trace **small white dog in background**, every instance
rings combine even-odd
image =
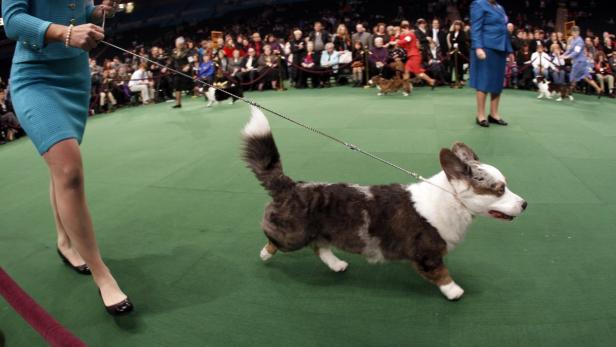
[[[545,98],[548,99],[552,99],[552,92],[550,91],[549,84],[551,83],[543,78],[536,78],[532,81],[537,85],[539,94],[537,98],[537,99],[541,99]]]

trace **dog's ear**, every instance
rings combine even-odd
[[[444,171],[449,179],[462,179],[467,178],[471,176],[471,168],[449,149],[443,148],[440,153],[440,160],[441,166]]]
[[[464,162],[466,163],[470,161],[479,161],[479,159],[475,152],[468,146],[465,144],[461,142],[457,142],[453,144],[452,149],[451,149],[454,154]]]

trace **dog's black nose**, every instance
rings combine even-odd
[[[528,205],[528,204],[525,200],[522,205],[522,209],[525,210],[526,210],[526,209]]]

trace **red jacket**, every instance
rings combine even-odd
[[[417,38],[413,32],[410,32],[405,34],[401,34],[399,40],[397,41],[397,45],[402,48],[406,50],[408,57],[415,56],[420,56],[420,51],[418,46],[418,42]]]

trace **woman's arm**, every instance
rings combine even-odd
[[[55,42],[65,42],[68,34],[68,27],[63,25],[56,24],[40,19],[28,14],[30,0],[4,0],[2,3],[2,11],[5,24],[5,31],[8,38],[20,41],[24,47],[39,51],[48,43]],[[82,49],[88,51],[95,47],[99,41],[105,37],[102,28],[91,24],[84,24],[73,28],[70,39],[69,46]]]
[[[471,5],[471,47],[475,49],[475,53],[480,60],[484,60],[486,58],[486,54],[484,50],[483,33],[484,16],[484,12],[481,5],[479,1],[474,0]]]
[[[484,12],[482,7],[480,1],[474,0],[471,5],[470,15],[471,17],[471,34],[472,48],[479,49],[484,49],[483,34]]]
[[[52,23],[35,17],[28,14],[30,0],[2,0],[2,16],[4,21],[6,34],[8,38],[21,42],[24,47],[36,50],[39,50],[45,46],[46,40],[46,33]],[[54,40],[61,39],[60,35],[56,30]]]

